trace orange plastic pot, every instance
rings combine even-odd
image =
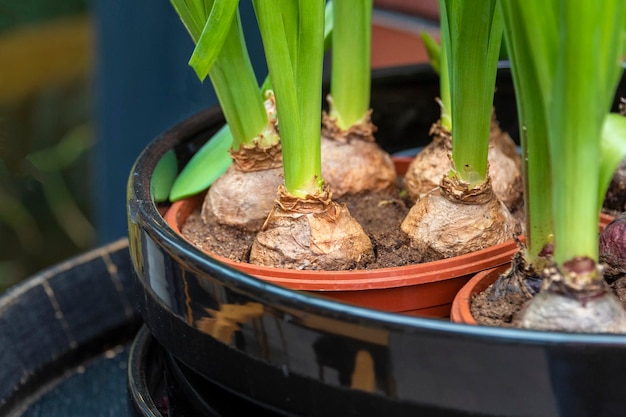
[[[425,317],[449,317],[452,299],[466,282],[478,272],[502,265],[508,265],[517,249],[514,239],[510,241],[468,254],[448,259],[406,266],[368,270],[334,271],[319,271],[282,269],[237,262],[212,253],[208,255],[234,268],[266,281],[292,289],[311,292],[343,302],[379,310]],[[202,195],[173,203],[163,218],[175,232],[179,233],[187,218],[202,202]],[[400,157],[394,159],[397,171],[401,176],[405,173],[411,158]]]
[[[473,297],[487,289],[510,265],[506,265],[495,268],[479,272],[466,283],[458,292],[453,301],[450,313],[450,318],[452,322],[473,325],[477,324],[471,312],[471,302]],[[600,214],[600,230],[607,226],[613,219],[613,217],[605,214]]]

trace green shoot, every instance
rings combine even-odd
[[[526,256],[528,264],[532,264],[545,245],[551,241],[553,235],[550,157],[548,145],[548,128],[545,111],[545,102],[550,98],[543,94],[540,72],[549,73],[552,62],[542,60],[542,54],[551,53],[551,45],[545,42],[538,46],[540,39],[549,39],[556,36],[555,17],[552,9],[542,7],[538,2],[499,1],[504,22],[504,36],[512,66],[512,72],[515,88],[521,136],[523,171],[525,175],[524,199],[526,220]],[[532,21],[532,16],[539,19],[536,26],[525,26],[523,21]],[[533,45],[524,41],[534,39]]]
[[[426,31],[420,32],[420,37],[425,47],[427,54],[429,58],[429,62],[435,72],[440,76],[441,70],[441,47],[437,41]]]
[[[429,61],[434,70],[440,75],[440,96],[438,102],[441,109],[441,125],[450,132],[452,131],[452,120],[450,112],[451,108],[450,82],[449,75],[449,70],[447,62],[447,55],[445,51],[446,46],[443,42],[441,46],[425,31],[420,34],[425,46],[429,57]]]
[[[232,133],[228,124],[221,129],[200,149],[183,169],[175,181],[170,194],[170,201],[176,201],[198,193],[209,187],[215,179],[225,172],[232,162],[227,150],[232,146],[233,140]],[[324,51],[328,50],[332,43],[333,22],[332,1],[326,2],[324,38]],[[260,96],[265,97],[267,92],[272,89],[270,79],[266,77],[260,89]],[[203,30],[200,22],[195,32],[199,33]],[[194,21],[189,18],[182,21]]]
[[[444,48],[449,67],[451,99],[452,121],[454,128],[452,143],[452,155],[453,165],[451,175],[457,176],[472,188],[484,182],[487,177],[489,135],[496,73],[502,35],[502,27],[500,15],[496,10],[496,0],[486,0],[478,2],[459,0],[440,0],[442,43],[450,48]]]
[[[170,0],[196,45],[190,63],[201,80],[209,75],[228,125],[196,155],[175,181],[170,192],[170,200],[174,201],[199,192],[207,187],[228,168],[231,162],[230,154],[226,151],[230,148],[238,149],[241,144],[250,144],[257,137],[261,138],[260,146],[270,146],[278,141],[278,137],[273,132],[264,105],[264,96],[259,93],[259,87],[247,51],[242,31],[240,18],[237,8],[238,1],[228,0]]]
[[[624,142],[626,137],[626,117],[614,113],[606,115],[603,126],[600,147],[601,145],[600,185],[598,192],[597,201],[599,205],[596,211],[600,212],[602,208],[602,204],[616,168],[626,156],[626,147]]]
[[[234,148],[238,149],[241,144],[249,144],[268,127],[268,119],[263,102],[263,97],[259,95],[259,87],[250,61],[242,31],[240,18],[237,8],[238,1],[230,0],[170,0],[196,45],[190,63],[202,81],[208,73],[228,124],[232,133]],[[268,137],[270,143],[279,141],[277,137]]]
[[[236,13],[239,0],[229,0],[225,1],[221,0],[215,2],[206,21],[201,35],[197,40],[196,46],[190,59],[189,64],[196,72],[198,78],[202,81],[206,78],[210,70],[222,49],[230,30],[233,19]]]
[[[330,107],[330,116],[336,118],[338,127],[345,130],[361,121],[367,116],[370,104],[371,58],[371,40],[372,0],[334,0],[333,12],[335,20],[333,37],[331,81],[330,93],[332,100]]]
[[[584,256],[598,260],[598,241],[597,232],[600,149],[599,142],[603,122],[614,93],[615,65],[619,68],[618,45],[622,40],[621,31],[623,0],[606,0],[594,2],[581,2],[575,7],[560,4],[558,27],[560,39],[568,39],[559,44],[560,52],[557,56],[552,98],[549,107],[550,152],[553,171],[553,204],[555,239],[554,259],[559,265],[575,257]]]
[[[265,50],[270,76],[276,99],[277,112],[280,123],[285,185],[288,192],[294,196],[301,197],[318,194],[322,189],[320,139],[322,65],[324,41],[324,2],[320,1],[302,0],[298,2],[291,0],[254,0],[254,5]]]
[[[228,125],[224,125],[191,159],[186,165],[177,178],[171,188],[169,197],[171,201],[176,201],[196,194],[206,189],[220,176],[225,172],[232,163],[231,159],[228,152],[232,145],[232,135]]]
[[[597,222],[603,196],[613,171],[626,150],[626,125],[618,116],[607,115],[617,82],[622,71],[620,57],[624,47],[623,19],[625,10],[622,0],[603,0],[599,2],[578,2],[575,6],[559,0],[541,1],[518,1],[508,0],[501,3],[508,49],[512,62],[523,137],[524,154],[528,161],[525,174],[528,180],[528,227],[531,238],[532,253],[540,250],[540,246],[547,241],[545,229],[534,240],[533,233],[550,227],[549,220],[553,222],[555,250],[553,259],[560,265],[577,257],[586,257],[598,261]],[[543,206],[551,199],[551,215]],[[540,177],[545,178],[542,190]],[[545,175],[545,170],[549,170],[550,176]]]

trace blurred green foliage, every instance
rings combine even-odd
[[[91,183],[90,152],[93,142],[91,115],[90,64],[91,60],[89,22],[85,17],[88,10],[88,2],[84,0],[0,0],[0,58],[3,63],[0,69],[0,146],[0,292],[33,273],[90,247],[94,241],[94,232],[91,222]],[[81,20],[68,20],[67,25],[63,19],[77,17]]]

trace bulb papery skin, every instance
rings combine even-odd
[[[275,204],[262,229],[257,235],[250,252],[250,263],[266,266],[291,269],[334,270],[357,269],[362,268],[375,258],[371,241],[357,221],[351,216],[347,208],[331,200],[328,185],[321,194],[301,199],[291,196],[282,185]]]
[[[283,183],[283,175],[281,149],[280,144],[273,145],[268,148],[260,148],[255,144],[247,146],[243,145],[236,151],[230,151],[234,162],[223,175],[214,182],[208,191],[202,206],[201,215],[205,223],[213,215],[220,224],[237,227],[243,230],[256,231],[260,230],[273,206],[277,188]]]
[[[431,142],[420,151],[411,162],[404,178],[404,185],[410,199],[414,202],[424,195],[432,191],[438,187],[441,180],[450,170],[451,166],[450,155],[452,148],[452,144],[451,133],[438,122],[431,126],[430,134],[432,138]]]
[[[626,333],[626,312],[618,299],[611,291],[607,283],[602,278],[601,271],[592,259],[583,257],[578,257],[564,263],[560,268],[553,264],[543,270],[544,280],[541,291],[534,297],[528,303],[519,313],[514,322],[518,327],[541,330],[560,331],[583,333]]]
[[[369,111],[364,119],[347,129],[342,129],[338,126],[336,118],[324,113],[323,118],[321,145],[322,165],[322,177],[330,185],[335,198],[348,194],[354,194],[370,191],[379,191],[393,187],[396,180],[396,174],[394,164],[389,154],[380,148],[373,139],[376,128],[371,121],[371,111]]]
[[[506,207],[497,199],[488,181],[475,188],[471,189],[456,177],[450,178],[446,176],[442,181],[440,187],[417,201],[401,225],[402,230],[409,236],[412,246],[420,251],[427,262],[462,255],[504,242],[513,238],[518,232],[517,223]]]

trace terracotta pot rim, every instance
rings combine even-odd
[[[471,312],[471,300],[474,294],[484,291],[487,287],[497,280],[501,273],[507,270],[509,266],[506,265],[479,272],[468,281],[461,289],[454,298],[451,309],[450,318],[452,322],[457,323],[471,325],[478,325]]]
[[[324,271],[314,270],[294,270],[255,265],[243,262],[237,262],[219,255],[192,247],[218,261],[263,280],[297,290],[320,291],[346,291],[383,289],[403,287],[424,284],[476,273],[482,270],[509,263],[518,248],[514,238],[503,243],[453,258],[410,265],[369,270]],[[201,203],[202,195],[198,195],[173,203],[164,216],[164,220],[175,233],[184,238],[179,227],[185,219],[180,218],[179,213],[185,204],[191,204],[195,207]],[[400,173],[403,169],[403,165],[407,166],[413,158],[404,156],[393,158]]]
[[[468,254],[441,260],[405,266],[382,268],[371,270],[322,271],[318,270],[294,270],[255,265],[243,262],[238,262],[211,252],[198,249],[204,254],[242,271],[261,278],[270,282],[286,286],[292,289],[323,291],[336,291],[362,289],[367,290],[423,284],[473,273],[502,264],[503,257],[509,260],[517,250],[517,245],[513,239],[506,242]],[[179,211],[183,204],[187,204],[189,199],[174,202],[163,218],[173,230],[184,239],[176,220]],[[485,260],[489,258],[495,258],[486,267]]]

